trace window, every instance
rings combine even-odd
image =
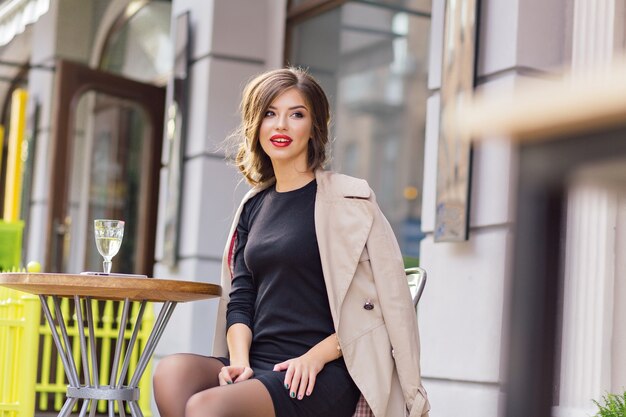
[[[140,81],[164,86],[172,69],[172,48],[170,36],[170,25],[172,4],[168,1],[159,0],[150,2],[136,11],[128,20],[121,20],[121,24],[110,34],[101,59],[100,68],[107,71]]]
[[[350,175],[367,179],[376,194],[381,208],[392,225],[400,244],[407,267],[417,265],[419,258],[419,243],[423,236],[421,229],[421,207],[427,89],[428,45],[430,26],[430,2],[405,0],[326,2],[337,3],[336,7],[315,14],[306,9],[306,1],[293,1],[291,11],[302,11],[301,15],[290,14],[287,57],[288,64],[305,67],[319,80],[329,97],[332,109],[332,169]],[[316,6],[319,10],[320,1],[315,1]]]

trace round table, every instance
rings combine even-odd
[[[120,413],[124,415],[124,402],[128,403],[132,417],[144,417],[137,401],[139,397],[138,384],[177,303],[213,298],[221,296],[221,286],[199,282],[117,275],[99,275],[44,273],[0,273],[0,285],[39,296],[43,310],[68,378],[67,399],[59,413],[59,417],[68,417],[79,399],[84,399],[79,416],[84,417],[91,403],[91,416],[95,411],[94,401],[108,400],[109,417],[114,417],[114,402],[118,400]],[[99,369],[97,364],[93,315],[91,307],[91,299],[106,300],[118,300],[124,303],[109,385],[99,385]],[[133,374],[129,376],[129,384],[123,385],[129,368],[130,358],[138,333],[147,302],[162,302],[163,306],[155,322]],[[84,376],[81,382],[71,348],[64,318],[60,306],[59,298],[73,298],[75,303],[75,315],[79,326],[80,354]],[[140,302],[139,314],[134,322],[130,321],[132,334],[128,343],[119,375],[118,371],[130,305],[134,301]],[[84,324],[86,319],[89,336],[91,357],[89,359]],[[52,299],[54,315],[48,304],[48,298]],[[87,365],[91,358],[92,364],[91,368]]]

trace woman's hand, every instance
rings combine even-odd
[[[223,367],[218,375],[219,384],[220,386],[227,385],[239,382],[250,379],[254,374],[253,370],[248,366],[231,366],[233,365]]]
[[[299,357],[291,359],[275,365],[273,371],[286,371],[284,382],[285,388],[290,390],[290,397],[301,400],[305,395],[310,396],[314,388],[317,374],[322,370],[326,362],[311,349],[309,352]]]
[[[304,395],[310,396],[314,388],[317,375],[323,368],[325,364],[341,357],[341,350],[339,347],[337,336],[333,333],[318,343],[302,356],[285,361],[274,366],[273,371],[286,371],[284,383],[285,388],[290,390],[290,397],[300,399],[304,398]]]

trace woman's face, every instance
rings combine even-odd
[[[307,157],[308,143],[312,133],[312,119],[309,108],[303,95],[295,88],[290,88],[278,96],[271,104],[265,114],[261,125],[259,139],[262,148],[270,158],[275,169],[280,166],[289,166],[301,172],[308,170]]]

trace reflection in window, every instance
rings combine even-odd
[[[93,141],[91,153],[89,157],[91,170],[89,176],[88,207],[87,219],[89,219],[87,231],[89,242],[93,242],[92,218],[121,219],[126,221],[124,236],[121,249],[113,263],[113,271],[137,272],[136,266],[140,255],[138,246],[140,238],[139,234],[140,198],[146,193],[145,186],[141,181],[142,165],[146,159],[142,157],[142,144],[148,140],[148,125],[145,112],[134,103],[126,100],[117,99],[103,94],[96,94],[93,112]],[[94,244],[86,245],[87,251],[85,262],[87,270],[100,271],[102,262]]]
[[[332,168],[340,172],[367,179],[376,194],[381,208],[391,223],[398,238],[408,266],[416,263],[419,257],[419,242],[423,236],[421,229],[421,190],[423,173],[424,141],[427,89],[427,50],[430,22],[429,16],[430,4],[426,7],[423,1],[398,1],[348,2],[342,6],[295,25],[291,33],[290,63],[307,68],[321,83],[329,96],[333,112],[333,131]]]
[[[164,85],[172,67],[172,48],[170,36],[171,2],[161,0],[149,2],[136,13],[109,37],[106,48],[103,53],[100,68],[136,80]]]
[[[364,2],[378,4],[382,6],[395,7],[430,13],[431,9],[431,0],[360,0],[363,4]],[[290,4],[292,8],[298,6],[302,6],[307,4],[318,3],[318,1],[312,0],[290,0]]]

